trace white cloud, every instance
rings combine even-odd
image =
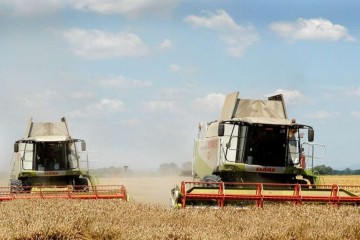
[[[229,55],[233,57],[239,57],[243,56],[244,52],[252,45],[259,40],[258,35],[255,30],[251,25],[247,26],[243,26],[236,23],[228,13],[222,9],[218,9],[215,13],[210,11],[205,11],[205,16],[197,16],[193,15],[187,16],[184,20],[188,23],[195,27],[199,27],[212,29],[218,32],[222,41],[226,44],[226,50]]]
[[[172,64],[169,66],[169,70],[172,72],[178,72],[180,70],[180,66],[176,64]]]
[[[72,98],[77,99],[88,99],[93,97],[95,95],[90,91],[76,91],[78,92],[73,92],[71,95]]]
[[[141,38],[136,35],[132,33],[126,32],[113,33],[105,32],[98,30],[87,30],[74,28],[66,31],[62,33],[64,38],[70,45],[73,52],[78,56],[90,59],[112,58],[115,57],[140,57],[145,55],[149,52],[148,48],[141,39]]]
[[[224,94],[216,93],[210,93],[204,97],[195,99],[192,104],[192,105],[195,109],[207,112],[218,112],[220,113],[222,107],[226,96]]]
[[[105,99],[101,99],[100,102],[89,105],[86,108],[86,110],[91,111],[101,111],[114,112],[123,111],[124,109],[124,104],[121,100],[117,99],[111,99],[103,98]]]
[[[173,113],[178,113],[182,112],[176,105],[175,101],[163,101],[157,100],[159,101],[152,101],[144,102],[143,105],[146,111],[156,113],[154,112],[170,113],[175,114]]]
[[[174,102],[172,101],[151,101],[144,104],[147,110],[151,112],[162,111],[172,111],[173,108],[174,110]]]
[[[172,98],[170,99],[179,98],[183,97],[186,92],[184,92],[186,91],[181,89],[175,88],[163,88],[165,89],[161,89],[160,94],[162,96],[166,98]]]
[[[358,87],[355,91],[354,93],[355,95],[360,97],[360,87]]]
[[[137,119],[132,118],[130,119],[126,119],[121,121],[121,124],[127,127],[135,127],[139,126],[139,120]]]
[[[159,15],[164,16],[168,15],[174,10],[178,3],[178,0],[160,0],[162,1],[154,0],[79,0],[74,2],[74,7],[79,10],[96,12],[102,14],[121,14],[129,16],[134,17],[145,14]]]
[[[178,4],[179,0],[164,0],[160,1],[156,0],[0,0],[0,3],[6,11],[4,12],[19,16],[35,16],[53,13],[53,12],[68,8],[83,11],[88,11],[106,15],[109,14],[118,14],[132,17],[136,17],[148,14],[152,15],[167,16],[171,14]]]
[[[311,116],[314,118],[319,119],[327,119],[337,117],[341,114],[337,113],[334,113],[326,111],[319,111],[315,113],[314,112]]]
[[[195,66],[181,66],[177,64],[171,64],[169,67],[169,71],[174,72],[172,73],[177,73],[184,76],[191,76],[197,73],[197,70]]]
[[[40,15],[49,14],[59,10],[67,6],[67,4],[71,1],[67,0],[21,0],[17,1],[11,0],[0,0],[0,6],[7,11],[4,11],[4,12],[12,14],[16,16],[21,16],[25,17],[36,16]]]
[[[354,111],[350,112],[351,115],[356,118],[360,119],[360,111]]]
[[[204,27],[212,29],[217,29],[222,30],[220,29],[229,30],[237,30],[241,28],[231,17],[225,10],[221,9],[219,9],[214,13],[210,11],[204,11],[204,13],[209,17],[201,17],[193,15],[187,16],[184,20],[192,25],[192,26],[197,27]]]
[[[98,83],[103,86],[106,86],[120,88],[131,88],[148,87],[152,86],[152,82],[147,80],[144,81],[140,80],[129,79],[122,76],[118,76],[118,77],[107,79],[102,80]]]
[[[270,29],[276,33],[281,37],[290,40],[294,41],[299,40],[306,40],[329,41],[338,41],[342,40],[351,41],[355,41],[355,38],[348,34],[348,30],[342,25],[334,24],[330,21],[326,19],[320,18],[306,19],[300,18],[294,22],[275,22],[270,24]]]
[[[34,93],[29,95],[26,95],[20,98],[20,100],[26,107],[31,108],[42,108],[50,105],[50,101],[54,94],[53,92],[46,90],[46,91]]]
[[[285,103],[292,104],[297,104],[304,101],[305,98],[303,94],[302,94],[297,90],[290,90],[282,89],[278,89],[274,92],[266,95],[267,96],[271,96],[281,94],[283,94],[284,100],[285,98]]]
[[[67,114],[71,117],[84,117],[93,116],[101,114],[110,114],[124,111],[125,109],[125,104],[119,99],[112,99],[104,98],[99,101],[95,103],[93,103],[87,106],[83,109],[71,111]]]
[[[159,48],[165,50],[165,49],[169,49],[172,48],[172,41],[170,39],[166,39],[161,43]]]

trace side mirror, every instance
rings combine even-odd
[[[218,136],[222,137],[223,136],[224,136],[225,129],[225,125],[223,123],[219,123],[218,128]]]
[[[308,140],[309,142],[313,142],[314,140],[314,129],[310,128],[308,130]]]
[[[81,141],[81,149],[82,151],[86,151],[86,142],[85,141]]]
[[[19,150],[19,144],[16,142],[14,145],[14,153],[17,153]]]

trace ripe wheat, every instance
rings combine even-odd
[[[252,205],[246,209],[240,209],[229,207],[220,210],[210,209],[191,209],[175,210],[159,205],[152,205],[133,202],[128,203],[117,200],[76,200],[55,199],[51,200],[17,200],[0,203],[0,239],[121,239],[175,239],[179,240],[202,239],[334,239],[360,239],[360,208],[351,206],[336,207],[327,205],[306,205],[300,206],[269,204],[262,210]]]

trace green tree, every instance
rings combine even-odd
[[[315,166],[314,169],[314,171],[318,171],[320,173],[318,174],[325,175],[329,175],[333,174],[333,170],[330,166],[320,165],[319,166]]]

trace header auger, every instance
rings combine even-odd
[[[359,192],[360,186],[353,186],[349,191],[346,186],[325,185],[317,172],[313,170],[314,159],[323,157],[325,153],[325,145],[313,143],[314,137],[314,131],[311,126],[299,123],[294,119],[288,119],[284,100],[282,94],[273,96],[265,100],[238,99],[239,93],[235,92],[227,95],[219,119],[208,123],[200,122],[199,127],[199,132],[194,144],[193,177],[201,181],[182,182],[181,186],[173,189],[171,194],[172,204],[176,208],[189,206],[210,205],[221,207],[228,205],[242,205],[246,202],[256,202],[258,206],[262,207],[264,202],[268,201],[275,202],[292,202],[297,205],[307,202],[315,202],[339,204],[345,203],[360,204],[360,196],[352,192]]]
[[[86,150],[86,144],[84,140],[71,138],[66,120],[63,117],[60,122],[36,122],[30,121],[24,138],[16,141],[14,145],[14,153],[11,165],[10,186],[0,188],[0,201],[17,199],[48,198],[94,199],[118,198],[127,201],[128,198],[125,186],[121,185],[96,185],[96,179],[90,174],[88,154]]]

